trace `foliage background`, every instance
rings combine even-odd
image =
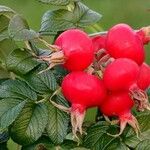
[[[150,0],[83,0],[83,4],[84,3],[92,9],[96,11],[97,11],[103,15],[103,17],[101,20],[100,26],[101,26],[103,30],[107,30],[112,26],[118,23],[124,22],[130,25],[134,28],[137,29],[143,26],[147,26],[150,25]],[[54,9],[55,7],[50,5],[46,5],[38,2],[38,0],[0,0],[0,5],[5,5],[15,10],[19,13],[22,14],[23,17],[27,19],[29,24],[31,28],[37,31],[39,30],[40,26],[40,21],[43,14],[43,13],[49,9]],[[147,51],[147,61],[150,65],[150,45],[146,47]],[[87,119],[91,119],[92,117],[92,113],[95,113],[94,110],[90,110],[93,112],[88,113],[87,118]],[[16,146],[15,145],[11,143],[10,146],[10,150],[15,150]]]

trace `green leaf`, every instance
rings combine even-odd
[[[9,79],[6,78],[2,78],[4,79],[0,79],[0,85],[7,80]]]
[[[124,143],[120,141],[117,141],[112,143],[105,149],[110,150],[130,150]]]
[[[7,146],[7,142],[3,143],[0,143],[0,150],[8,150]]]
[[[26,102],[27,101],[23,101],[18,99],[9,98],[7,99],[8,98],[0,100],[0,128],[4,129],[6,128],[13,123],[21,111],[24,106]]]
[[[34,41],[29,41],[29,44],[32,50],[37,56],[42,56],[49,55],[53,52],[49,49],[42,49],[38,47],[37,47],[36,43],[32,42]]]
[[[57,5],[64,6],[69,4],[70,0],[37,0],[40,2],[48,4]]]
[[[90,127],[89,128],[87,132],[87,135],[84,140],[84,146],[93,150],[106,150],[110,147],[116,147],[114,149],[114,150],[117,149],[118,146],[122,147],[121,144],[121,142],[119,138],[115,138],[111,136],[110,136],[106,133],[116,134],[117,130],[118,129],[114,126],[110,126],[107,122],[102,121],[98,123],[97,124]],[[114,146],[114,143],[117,143],[116,146]]]
[[[0,86],[0,98],[4,99],[7,98],[12,98],[24,100],[30,100],[35,101],[37,100],[37,96],[35,92],[32,90],[31,89],[25,82],[18,80],[6,80],[8,81],[4,81]]]
[[[133,130],[132,131],[131,127],[127,134],[124,141],[126,144],[127,145],[132,148],[134,148],[138,145],[141,140],[143,140],[141,141],[145,140],[149,139],[150,141],[150,135],[149,137],[150,133],[150,126],[149,122],[150,118],[150,113],[148,112],[144,113],[143,113],[139,115],[136,117],[139,123],[140,127],[140,129],[142,133],[140,136],[140,139],[138,138],[137,137]]]
[[[67,134],[68,127],[69,121],[69,117],[67,113],[63,112],[52,105],[53,104],[48,103],[49,117],[49,119],[48,124],[46,128],[48,135],[52,141],[53,143],[58,144],[62,143],[65,138]],[[62,105],[68,106],[68,105],[64,98],[62,98],[64,97],[60,95],[56,97],[55,102]]]
[[[55,146],[48,137],[44,136],[41,137],[41,138],[31,145],[23,146],[21,150],[39,150],[40,148],[46,150],[44,149],[49,150],[56,150],[55,147]]]
[[[54,67],[54,74],[58,84],[61,85],[63,79],[68,73],[68,72],[62,65],[58,65]]]
[[[77,148],[77,143],[73,141],[69,140],[65,140],[62,144],[58,145],[57,146],[52,143],[52,142],[48,137],[44,136],[42,137],[37,141],[31,145],[22,147],[22,150],[39,150],[40,148],[46,150],[58,150],[56,149],[63,150],[88,150],[86,149],[82,149],[78,147],[79,148],[74,149],[76,146]]]
[[[48,121],[48,113],[47,108],[45,104],[38,104],[28,103],[28,105],[27,103],[18,117],[15,121],[10,130],[10,135],[13,140],[17,143],[21,145],[27,145],[33,143],[39,139],[44,131],[45,128]]]
[[[39,74],[40,69],[41,70],[39,67],[38,69],[31,72],[25,76],[24,77],[24,78],[29,85],[37,92],[42,94],[46,94],[50,95],[48,94],[52,93],[52,91],[56,90],[58,86],[54,75],[52,71],[50,70],[45,71]]]
[[[0,66],[0,79],[3,79],[10,78],[10,73],[6,70]]]
[[[2,32],[4,30],[6,30],[9,24],[9,18],[5,17],[7,16],[1,15],[0,16],[0,23],[1,21],[0,26],[0,32]],[[2,33],[0,33],[0,34],[1,34]]]
[[[8,71],[9,70],[18,74],[25,74],[27,73],[39,65],[40,63],[41,62],[37,61],[37,59],[33,57],[33,56],[30,52],[29,54],[29,50],[25,49],[15,49],[8,57],[6,63]]]
[[[75,4],[75,8],[73,13],[75,18],[75,21],[78,27],[85,27],[93,24],[97,22],[101,19],[102,15],[88,8],[87,6],[80,2],[76,3]]]
[[[150,150],[150,140],[147,140],[140,142],[135,149],[136,150]]]
[[[0,42],[6,39],[9,39],[9,35],[7,30],[4,30],[4,31],[0,33]]]
[[[14,40],[19,41],[25,41],[33,39],[38,38],[39,34],[34,31],[29,29],[29,27],[25,19],[24,19],[20,16],[19,15],[15,15],[10,21],[8,28],[8,30],[10,37],[12,37]]]
[[[10,17],[16,13],[10,8],[6,6],[0,5],[0,14],[4,14],[8,16],[9,17]]]
[[[48,34],[46,33],[52,34],[56,33],[55,34],[59,31],[63,31],[69,28],[74,28],[76,27],[73,21],[73,16],[72,12],[69,11],[64,9],[57,9],[59,10],[55,10],[51,11],[51,10],[46,12],[42,18],[40,33],[43,34]]]
[[[1,60],[4,64],[8,56],[13,50],[17,48],[17,47],[14,41],[10,39],[7,39],[0,41],[0,62]]]
[[[9,139],[9,134],[7,129],[4,130],[0,129],[0,143],[3,143],[8,141]]]
[[[101,15],[93,11],[83,4],[79,2],[77,3],[75,3],[75,7],[73,12],[70,11],[65,9],[60,9],[51,11],[47,11],[44,15],[42,19],[42,20],[41,26],[40,33],[44,35],[45,34],[53,34],[58,32],[59,31],[63,31],[70,28],[83,27],[85,27],[94,24],[100,20],[101,19]]]

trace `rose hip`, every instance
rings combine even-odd
[[[140,38],[139,37],[129,25],[125,24],[118,24],[114,26],[108,31],[108,33],[106,39],[106,49],[111,56],[115,58],[129,58],[133,60],[140,65],[144,62],[145,57],[145,53],[143,44]]]
[[[112,135],[116,137],[120,135],[121,135],[125,128],[127,124],[127,123],[132,126],[135,131],[138,137],[139,130],[139,126],[137,121],[135,117],[131,114],[131,110],[134,105],[134,102],[130,97],[127,91],[118,91],[120,92],[115,92],[108,95],[104,102],[100,107],[101,112],[105,115],[109,117],[113,117],[114,116],[118,117],[120,124],[120,130],[119,134],[114,135]]]
[[[82,125],[85,114],[87,108],[99,106],[103,101],[105,97],[106,93],[106,91],[102,80],[93,75],[88,74],[84,72],[72,72],[65,77],[62,83],[62,92],[65,97],[71,104],[71,121],[74,135],[76,135],[77,129],[82,135]]]

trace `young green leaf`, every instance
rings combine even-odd
[[[12,98],[24,100],[28,100],[33,101],[33,102],[37,100],[37,94],[32,90],[31,89],[25,82],[18,80],[7,80],[3,82],[2,83],[0,86],[0,98],[3,99],[8,98]]]
[[[0,100],[0,128],[4,129],[6,128],[13,123],[18,116],[24,106],[26,102],[26,101],[21,100],[17,99],[9,98],[4,99]]]
[[[17,143],[23,145],[27,145],[33,143],[39,139],[44,131],[45,128],[48,121],[48,115],[47,108],[45,104],[39,104],[27,103],[16,120],[15,121],[10,130],[10,135],[13,140]]]
[[[24,19],[20,16],[19,15],[15,15],[10,21],[8,28],[8,30],[10,37],[12,37],[14,40],[19,41],[25,41],[37,38],[39,37],[38,33],[37,33],[34,31],[29,29],[29,27],[25,19]]]
[[[18,74],[25,74],[29,72],[39,65],[40,63],[41,62],[37,61],[37,59],[33,57],[33,56],[30,52],[29,54],[29,50],[25,49],[16,49],[7,57],[6,66],[7,64],[7,69]]]
[[[69,117],[67,113],[63,112],[51,104],[49,103],[46,105],[48,105],[49,115],[49,120],[46,128],[48,135],[52,141],[53,143],[58,144],[62,143],[65,138],[67,134],[68,127],[69,121]],[[63,105],[68,106],[67,101],[66,103],[65,99],[61,96],[60,95],[56,97],[55,102],[61,105]]]

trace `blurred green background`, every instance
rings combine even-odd
[[[134,28],[137,29],[141,27],[150,25],[150,0],[82,0],[83,2],[84,3],[92,9],[102,14],[103,16],[101,20],[100,25],[104,30],[107,30],[112,26],[118,23],[126,23],[130,25]],[[19,13],[23,15],[28,21],[29,24],[31,28],[37,31],[40,29],[40,24],[41,18],[44,12],[50,9],[54,9],[58,8],[51,5],[50,5],[39,3],[38,0],[0,0],[0,5],[5,5],[10,7],[15,10]],[[150,64],[150,61],[148,55],[150,55],[150,51],[149,54],[147,51],[147,60]],[[150,49],[150,46],[146,47],[146,49]]]
[[[126,23],[130,25],[134,28],[137,29],[141,27],[150,25],[150,0],[83,0],[83,4],[84,3],[92,9],[102,14],[103,18],[101,19],[100,26],[105,30],[107,30],[112,26],[118,23]],[[50,5],[43,4],[38,2],[38,0],[0,0],[0,5],[5,5],[10,7],[16,11],[17,12],[21,14],[27,19],[29,24],[31,28],[37,31],[40,29],[40,24],[41,18],[44,12],[50,9],[53,9],[58,8]],[[150,43],[149,46],[146,46],[146,51],[147,55],[146,59],[149,64],[150,62]],[[91,119],[93,114],[95,110],[91,110],[87,115],[87,119]],[[16,145],[13,144],[9,144],[9,149],[12,150],[16,150]]]

